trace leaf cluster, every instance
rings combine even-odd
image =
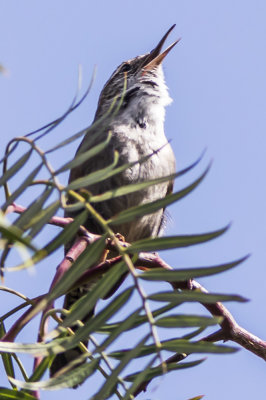
[[[191,184],[161,199],[122,211],[109,220],[105,220],[94,210],[95,203],[139,191],[147,187],[180,177],[196,167],[200,160],[173,175],[125,186],[96,195],[81,192],[84,186],[105,180],[138,163],[145,163],[154,153],[134,162],[118,167],[119,154],[115,153],[112,163],[107,167],[65,185],[60,182],[61,174],[104,152],[110,140],[112,133],[99,142],[104,121],[115,113],[119,104],[115,101],[107,114],[91,128],[87,128],[43,151],[38,143],[57,127],[83,100],[77,102],[75,98],[67,112],[61,117],[42,128],[25,136],[13,139],[8,145],[1,161],[3,168],[0,185],[5,194],[0,216],[1,274],[3,279],[6,271],[17,271],[37,266],[83,232],[88,241],[84,249],[58,280],[58,275],[46,294],[33,299],[4,286],[0,288],[21,299],[19,306],[9,310],[0,317],[0,350],[4,368],[11,388],[0,388],[0,398],[33,400],[37,390],[52,390],[75,386],[97,375],[100,382],[99,389],[90,395],[93,400],[106,399],[113,395],[120,399],[132,399],[139,392],[141,385],[162,374],[200,364],[203,360],[172,362],[167,357],[181,353],[184,360],[187,354],[225,353],[235,352],[236,348],[200,341],[197,336],[206,329],[221,323],[221,318],[186,314],[179,311],[181,305],[188,302],[211,303],[222,301],[245,301],[241,296],[192,291],[184,289],[172,290],[170,283],[185,282],[196,277],[207,276],[223,272],[238,265],[243,259],[219,266],[167,270],[158,267],[140,272],[137,263],[138,255],[144,252],[154,252],[167,249],[177,249],[207,242],[221,236],[228,227],[213,232],[146,239],[125,246],[116,238],[115,226],[154,212],[182,199],[193,191],[204,179],[210,166]],[[65,162],[56,170],[50,164],[49,155],[89,132],[93,130],[90,149],[73,160]],[[43,378],[55,355],[78,345],[83,350],[79,361],[88,361],[75,367],[71,364],[51,379]],[[85,276],[91,289],[68,310],[59,310],[66,317],[62,320],[54,306],[54,301],[67,293]],[[25,344],[14,341],[17,335],[39,313],[43,313],[38,340]],[[118,290],[108,301],[102,302],[101,308],[86,323],[80,322],[109,292],[127,272],[132,279],[126,288]],[[88,217],[93,218],[103,227],[104,234],[97,238],[82,228]],[[111,239],[117,256],[111,267],[101,269],[102,257]],[[19,353],[38,357],[39,363],[33,373],[27,373]],[[15,204],[34,186],[40,188],[39,194],[32,199],[24,210]],[[50,224],[58,225],[56,232],[50,235],[47,243],[40,242],[39,238]],[[79,212],[74,220],[68,221],[56,217],[60,212],[69,209]],[[21,256],[21,262],[7,267],[8,255],[17,250]],[[7,319],[18,315],[17,322],[6,333]],[[145,281],[155,282],[152,293],[145,294]],[[54,319],[55,327],[48,332],[44,327],[49,317]],[[19,212],[18,217],[10,224],[7,215],[13,211]],[[16,180],[16,176],[22,169],[26,170],[26,177],[21,181]],[[31,159],[35,155],[40,159],[32,170]],[[160,339],[161,328],[166,330],[169,337]],[[20,154],[20,144],[28,145],[28,150]],[[70,206],[66,203],[69,196],[74,200]],[[89,338],[89,350],[83,344]],[[169,290],[164,290],[165,283],[169,284]]]

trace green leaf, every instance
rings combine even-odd
[[[172,203],[182,198],[195,188],[203,179],[211,166],[208,166],[206,170],[199,179],[191,185],[179,192],[156,201],[133,207],[121,212],[122,213],[107,222],[117,224],[123,223],[133,219],[138,216],[149,214],[154,212],[161,208],[163,208]],[[93,196],[90,199],[91,202],[99,202],[121,196],[141,190],[153,185],[159,184],[168,181],[172,180],[183,175],[191,169],[200,161],[201,157],[197,161],[188,167],[174,174],[154,179],[127,185],[113,190],[110,190],[99,195]],[[138,163],[141,164],[145,162],[149,158],[161,150],[159,150],[139,160]],[[137,162],[133,162],[122,166],[123,169],[132,167]]]
[[[31,228],[29,234],[32,238],[36,236],[41,230],[55,214],[56,212],[60,207],[60,202],[61,201],[57,200],[44,209],[39,211],[39,213],[32,218],[31,221],[29,221],[27,225],[27,229]]]
[[[34,178],[38,173],[43,166],[43,163],[41,163],[32,171],[22,183],[11,195],[7,200],[2,207],[2,210],[6,210],[6,208],[16,200],[22,192],[24,192],[27,187],[31,184]]]
[[[125,249],[125,252],[130,254],[135,253],[142,252],[151,252],[163,250],[167,249],[185,247],[194,245],[206,242],[216,238],[220,236],[228,230],[229,226],[227,226],[219,230],[203,234],[193,235],[176,236],[162,237],[150,238],[141,240],[134,242],[129,247]]]
[[[34,251],[37,251],[37,248],[32,244],[31,239],[29,236],[24,236],[23,237],[24,233],[21,229],[13,225],[9,225],[8,220],[7,222],[1,213],[0,215],[0,230],[3,239],[7,239],[9,242],[14,243],[18,243],[23,245],[29,248]]]
[[[63,275],[50,292],[39,302],[38,302],[27,316],[28,320],[32,319],[36,315],[46,307],[51,301],[65,293],[71,288],[78,278],[82,273],[96,263],[99,259],[105,247],[105,237],[103,237],[91,244],[78,258],[72,265]],[[40,355],[49,355],[43,347],[40,347]],[[25,348],[27,353],[28,350],[31,351],[32,347],[30,344],[29,349]],[[32,349],[33,354],[37,354]],[[38,352],[39,348],[35,351]],[[1,342],[0,347],[1,349]]]
[[[14,353],[13,352],[12,357],[16,363],[16,364],[20,371],[24,379],[25,380],[27,381],[28,380],[28,376],[24,366],[18,356]]]
[[[52,342],[45,344],[47,343],[31,343],[27,344],[12,342],[8,342],[0,341],[0,352],[15,353],[24,353],[33,355],[38,356],[48,356],[52,354],[53,354],[55,348],[55,352],[59,352],[62,351],[61,342],[65,341],[63,340],[65,339],[57,339]]]
[[[88,215],[88,211],[85,209],[83,212],[79,213],[71,223],[65,226],[63,230],[45,246],[43,250],[40,251],[45,251],[47,255],[52,253],[62,245],[70,242],[77,233],[81,225],[83,225],[87,219]]]
[[[105,321],[112,317],[129,299],[133,292],[134,288],[128,288],[123,292],[119,295],[114,298],[105,308],[94,317],[89,320],[84,326],[76,330],[75,335],[70,337],[56,339],[48,343],[25,344],[9,342],[0,342],[0,351],[13,352],[18,352],[44,356],[60,353],[76,346],[82,341],[88,338],[91,333],[97,331],[98,327],[102,325]]]
[[[84,129],[66,139],[65,139],[46,151],[45,153],[47,154],[55,151],[71,143],[81,137],[86,135],[86,145],[87,147],[91,147],[101,135],[104,135],[104,131],[105,127],[104,123],[107,119],[107,117],[110,112],[112,108],[111,104],[110,111],[108,110],[106,114],[102,117],[98,119],[91,126]],[[74,108],[70,110],[71,113]],[[77,105],[73,106],[76,107]]]
[[[87,89],[81,98],[78,102],[76,102],[78,94],[80,89],[81,83],[81,75],[79,70],[79,72],[78,89],[72,101],[70,106],[62,116],[40,128],[26,135],[26,137],[40,132],[48,128],[48,129],[35,138],[35,142],[40,139],[51,131],[58,125],[63,121],[78,107],[79,107],[86,98],[91,89],[95,74],[95,68],[92,76],[91,81]],[[53,148],[47,151],[46,150],[46,154],[53,151],[54,150],[66,145],[66,144],[71,142],[76,139],[81,135],[80,131],[79,133],[74,135],[66,140],[60,143]],[[87,132],[87,127],[83,132]]]
[[[233,262],[210,267],[205,267],[191,268],[185,269],[171,270],[171,271],[160,268],[153,269],[149,271],[146,271],[138,275],[138,277],[145,280],[158,281],[166,281],[170,282],[181,281],[186,281],[186,280],[198,277],[209,276],[223,272],[232,268],[238,265],[246,260],[249,257],[247,256]]]
[[[141,164],[147,161],[151,157],[160,151],[159,149],[137,161],[125,164],[116,168],[108,173],[105,178],[106,179],[136,165],[137,164]],[[152,209],[154,203],[154,210],[162,208],[167,202],[169,203],[176,201],[175,199],[180,198],[184,196],[186,191],[189,192],[189,187],[182,191],[178,194],[174,194],[175,198],[171,198],[167,196],[167,198],[158,200],[149,204]],[[98,195],[89,197],[91,202],[98,202],[108,198],[117,196],[117,188],[116,190]],[[181,176],[187,172],[195,166],[200,161],[201,156],[195,163],[173,175],[173,176],[177,177]],[[72,211],[76,211],[84,207],[84,203],[80,202],[76,202],[76,203],[68,206],[68,209]],[[140,214],[143,215],[147,214],[147,204],[136,207],[136,209],[140,210]],[[124,218],[130,220],[132,219],[132,217],[119,213],[119,221],[120,221],[120,215],[124,223]],[[129,209],[128,208],[129,212],[135,213],[135,207],[133,207]],[[131,191],[135,188],[132,187],[128,189]],[[113,221],[112,219],[107,222]],[[191,184],[191,190],[193,189]],[[120,222],[114,222],[119,224]],[[125,214],[127,211],[125,209]],[[207,169],[204,175],[205,176]],[[127,188],[128,186],[123,187]],[[169,180],[169,178],[165,180]]]
[[[138,395],[140,388],[142,389],[141,383],[142,384],[143,382],[147,382],[147,376],[150,370],[150,369],[156,360],[157,358],[157,356],[152,359],[149,362],[143,369],[143,370],[136,374],[135,374],[132,385],[130,387],[126,392],[123,398],[123,400],[131,400],[133,393],[136,397]],[[145,391],[145,389],[144,389],[140,391]],[[137,390],[137,394],[135,394],[136,392]]]
[[[4,185],[7,181],[9,179],[19,170],[23,167],[29,158],[32,152],[32,149],[26,153],[11,167],[1,176],[0,181],[0,186]]]
[[[36,369],[35,369],[33,373],[30,377],[28,381],[30,382],[34,382],[40,380],[44,374],[46,372],[51,360],[54,357],[46,357],[42,359],[42,360]]]
[[[27,393],[16,391],[18,390],[14,390],[5,388],[0,388],[0,396],[1,400],[36,400],[36,397],[33,396]]]
[[[31,226],[32,226],[31,221],[32,218],[36,216],[37,213],[38,217],[41,209],[42,211],[42,207],[53,191],[53,188],[46,188],[42,194],[35,200],[31,203],[29,207],[21,214],[15,222],[15,224],[18,228],[26,230],[27,229]]]
[[[97,348],[97,352],[101,352],[103,351],[121,334],[129,330],[133,327],[141,309],[142,308],[138,308],[135,312],[131,314],[124,320],[112,330],[112,332],[102,344]]]
[[[86,221],[88,212],[85,210],[77,216],[70,224],[66,225],[62,231],[45,246],[41,249],[35,252],[35,253],[31,258],[26,260],[23,264],[18,265],[8,269],[13,271],[20,270],[25,268],[30,267],[43,259],[52,253],[62,245],[67,243],[71,241],[71,240],[76,234],[82,224]],[[50,210],[47,210],[45,217],[47,218],[50,214]],[[42,224],[44,220],[44,214],[42,220]],[[56,207],[55,204],[52,208]],[[40,221],[39,220],[38,225],[39,225]]]
[[[202,363],[206,359],[202,359],[193,362],[179,363],[173,363],[167,364],[167,373],[173,371],[180,369],[189,368],[196,366]],[[163,375],[162,366],[156,366],[158,367],[150,368],[147,372],[146,379],[144,380],[148,381]],[[136,378],[142,371],[126,376],[124,380],[131,382],[135,380]]]
[[[186,290],[182,290],[182,292],[177,291],[171,292],[163,292],[149,295],[148,298],[153,301],[174,302],[174,303],[189,302],[212,303],[230,301],[247,302],[245,301],[249,301],[241,296],[235,295],[214,294],[210,293],[204,293],[196,290],[194,291]]]
[[[28,306],[28,302],[25,302],[21,304],[11,310],[0,317],[1,320],[3,321],[8,318],[12,315],[19,311],[25,307]],[[0,290],[2,290],[2,287],[0,287]]]
[[[91,173],[90,174],[72,181],[66,188],[66,190],[76,190],[81,188],[85,188],[89,186],[107,179],[110,175],[114,168],[117,164],[118,163],[119,155],[117,151],[115,151],[114,154],[114,160],[112,164],[111,164],[107,167],[96,171]]]
[[[77,345],[81,341],[88,338],[89,335],[94,332],[104,323],[116,313],[129,299],[134,291],[134,287],[130,287],[117,296],[101,311],[87,322],[84,326],[80,328],[75,332],[75,336],[66,339],[66,344],[68,349]]]
[[[134,288],[128,288],[118,296],[93,318],[81,328],[77,330],[74,336],[56,339],[48,343],[35,343],[27,344],[8,342],[0,342],[0,351],[11,353],[17,352],[31,354],[38,356],[51,356],[49,355],[60,353],[66,350],[74,347],[78,345],[80,341],[88,338],[89,334],[96,331],[98,327],[115,314],[129,299],[133,292]]]
[[[151,214],[183,198],[198,186],[202,181],[206,175],[209,170],[209,166],[200,177],[193,183],[182,190],[172,194],[166,196],[162,199],[156,200],[155,201],[129,208],[121,212],[108,221],[109,224],[115,225],[124,223],[145,215]],[[98,199],[96,198],[101,196],[93,196],[91,199],[92,202]]]
[[[235,348],[230,346],[213,344],[213,343],[201,341],[193,342],[185,340],[179,339],[173,339],[171,340],[161,341],[161,346],[160,350],[162,351],[164,350],[177,353],[183,353],[187,354],[198,353],[233,353],[239,350]],[[157,350],[155,344],[143,346],[135,358],[143,357],[152,354],[156,354]],[[128,349],[110,353],[108,356],[117,359],[121,359],[127,353],[131,351]]]
[[[115,265],[107,272],[103,276],[96,278],[100,281],[95,285],[92,288],[89,292],[76,302],[74,304],[69,313],[65,318],[61,326],[65,327],[70,326],[77,320],[82,320],[84,316],[88,315],[88,314],[94,307],[99,298],[103,298],[107,295],[110,290],[119,279],[128,269],[123,261]]]
[[[14,379],[15,375],[14,368],[11,355],[7,353],[2,353],[1,356],[3,362],[4,368],[8,377],[13,377]],[[0,338],[2,338],[5,334],[6,332],[4,324],[1,320],[0,323]],[[14,386],[12,385],[14,388],[15,386],[14,384]]]
[[[71,183],[66,189],[68,190],[72,189],[75,190],[81,188],[87,187],[93,184],[107,179],[122,172],[127,169],[131,168],[135,165],[145,163],[147,160],[160,151],[161,148],[147,155],[136,161],[124,164],[114,169],[114,167],[117,163],[119,155],[117,152],[114,153],[116,162],[105,168],[101,170],[92,173],[82,178],[79,178]],[[182,172],[172,175],[177,176],[183,173]],[[164,144],[167,145],[168,143]],[[116,159],[117,156],[117,161]],[[169,176],[168,179],[169,180]]]
[[[65,146],[69,144],[80,137],[84,135],[88,132],[88,128],[85,128],[77,133],[66,139],[65,139],[54,146],[45,152],[45,154],[48,154],[59,149],[60,148]],[[54,122],[56,122],[55,120]]]
[[[104,150],[110,141],[112,135],[109,133],[106,140],[105,140],[99,144],[91,148],[85,152],[77,155],[73,160],[65,164],[59,169],[56,171],[56,175],[66,170],[75,168],[80,165],[87,161],[91,158],[95,156]]]
[[[86,249],[77,259],[72,265],[64,274],[49,293],[47,300],[49,302],[54,299],[67,292],[69,289],[85,271],[98,262],[99,258],[100,258],[105,247],[105,235],[98,240],[89,245]]]
[[[29,390],[36,390],[40,389],[45,390],[56,390],[66,388],[70,388],[83,382],[89,376],[96,372],[99,360],[97,359],[85,364],[76,367],[70,371],[68,371],[61,375],[57,377],[51,378],[45,381],[33,382],[26,382],[20,381],[16,379],[12,379],[11,381],[21,388]]]
[[[206,317],[194,315],[182,315],[179,314],[175,315],[171,315],[157,319],[154,324],[157,326],[168,328],[174,327],[189,327],[200,326],[204,327],[218,324],[219,323],[223,320],[223,318],[215,317]]]
[[[139,343],[130,350],[125,354],[124,354],[122,359],[120,363],[118,365],[112,372],[104,384],[93,398],[95,400],[99,400],[106,399],[112,395],[116,388],[118,381],[117,379],[122,370],[129,364],[130,360],[131,360],[137,357],[142,348],[144,344],[148,339],[150,335],[151,334],[149,334],[139,341]]]
[[[68,291],[82,274],[93,265],[98,261],[105,247],[105,235],[98,240],[93,243],[89,246],[86,249],[63,275],[60,279],[55,285],[46,297],[36,305],[32,311],[27,318],[33,318],[39,312],[43,310],[50,302]]]
[[[93,202],[98,202],[107,200],[122,196],[128,194],[143,190],[151,186],[158,185],[158,184],[172,180],[179,174],[177,173],[155,179],[143,181],[143,182],[134,183],[119,187],[112,190],[110,190],[100,195],[91,197],[90,201]]]
[[[101,327],[99,332],[102,333],[111,333],[124,322],[122,321],[118,321],[118,322],[107,324]],[[152,311],[152,314],[154,318],[176,307],[176,305],[170,304],[167,305]],[[132,327],[129,327],[128,330],[132,329],[148,322],[148,319],[146,314],[144,315],[140,315],[136,318],[136,322],[133,323]]]

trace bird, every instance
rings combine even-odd
[[[118,165],[132,163],[130,167],[120,173],[100,182],[84,188],[92,194],[97,195],[130,184],[168,176],[176,172],[176,160],[171,146],[165,135],[164,129],[165,109],[172,101],[165,83],[162,62],[167,55],[179,41],[179,38],[162,52],[164,43],[175,26],[174,24],[165,34],[154,49],[149,53],[128,60],[119,65],[104,86],[100,95],[93,123],[84,137],[75,155],[80,155],[107,138],[108,133],[111,132],[111,138],[104,152],[89,159],[71,170],[69,178],[70,183],[93,172],[108,166],[113,163],[115,150],[119,155]],[[94,204],[96,211],[105,219],[109,219],[120,212],[129,208],[163,198],[173,191],[173,179],[139,191]],[[162,208],[154,213],[142,216],[131,221],[114,227],[115,231],[123,236],[128,243],[143,239],[162,235],[165,224],[165,209]],[[79,346],[61,353],[57,354],[50,368],[50,376],[53,377],[62,368],[81,355],[82,351]],[[64,308],[68,309],[82,296],[90,289],[84,285],[65,295]],[[102,229],[93,218],[89,217],[84,225],[91,233],[102,234]],[[108,112],[115,98],[120,105],[114,114]],[[151,155],[145,162],[141,163],[136,162],[147,155]],[[92,311],[83,319],[83,323],[92,318]],[[67,211],[66,217],[75,217],[76,213]],[[67,249],[72,246],[69,242]]]

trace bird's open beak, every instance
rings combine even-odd
[[[145,74],[145,72],[149,71],[155,68],[161,64],[163,60],[170,51],[181,39],[181,38],[178,39],[173,43],[164,51],[160,53],[165,42],[170,33],[174,28],[176,25],[174,24],[166,33],[155,48],[151,51],[147,58],[143,67],[142,68],[143,74]]]

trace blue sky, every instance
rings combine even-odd
[[[265,287],[266,276],[265,267],[266,216],[265,209],[266,183],[265,179],[266,163],[265,115],[266,85],[265,71],[266,3],[262,0],[249,1],[177,0],[127,2],[118,0],[91,2],[83,0],[63,0],[40,2],[30,0],[20,1],[0,1],[0,61],[9,71],[8,76],[0,76],[0,105],[1,113],[0,124],[2,151],[9,140],[39,127],[61,115],[69,105],[76,90],[78,65],[82,65],[84,91],[90,80],[94,65],[97,65],[97,75],[89,97],[79,110],[48,141],[48,145],[68,136],[89,125],[92,121],[101,88],[118,64],[125,60],[150,51],[170,26],[176,22],[176,27],[168,40],[168,45],[181,36],[182,40],[167,57],[164,63],[167,84],[174,102],[167,108],[165,129],[174,149],[179,170],[190,164],[207,148],[204,158],[194,173],[176,183],[176,188],[180,188],[197,177],[212,158],[213,164],[210,172],[200,187],[188,197],[170,208],[172,220],[166,234],[200,233],[220,228],[232,221],[231,229],[222,237],[208,244],[185,250],[178,250],[162,254],[173,267],[213,265],[236,259],[248,253],[253,254],[243,265],[224,274],[201,281],[209,290],[228,293],[238,293],[250,299],[250,303],[242,304],[237,303],[228,305],[239,324],[260,337],[265,339],[264,306],[266,300]],[[172,374],[150,385],[148,392],[139,399],[187,399],[198,394],[205,394],[207,399],[240,398],[244,400],[263,397],[265,390],[264,362],[242,349],[238,354],[227,356],[209,356],[207,361],[199,367]],[[41,268],[32,276],[23,272],[18,279],[14,274],[7,277],[6,284],[31,296],[47,290],[53,269]],[[43,392],[42,399],[58,399],[58,392]],[[87,399],[89,394],[85,384],[79,391],[79,398]],[[71,159],[75,152],[74,147],[66,149],[64,156]],[[73,398],[73,392],[67,389],[64,393],[65,400]],[[53,157],[51,163],[59,164],[64,160]]]

